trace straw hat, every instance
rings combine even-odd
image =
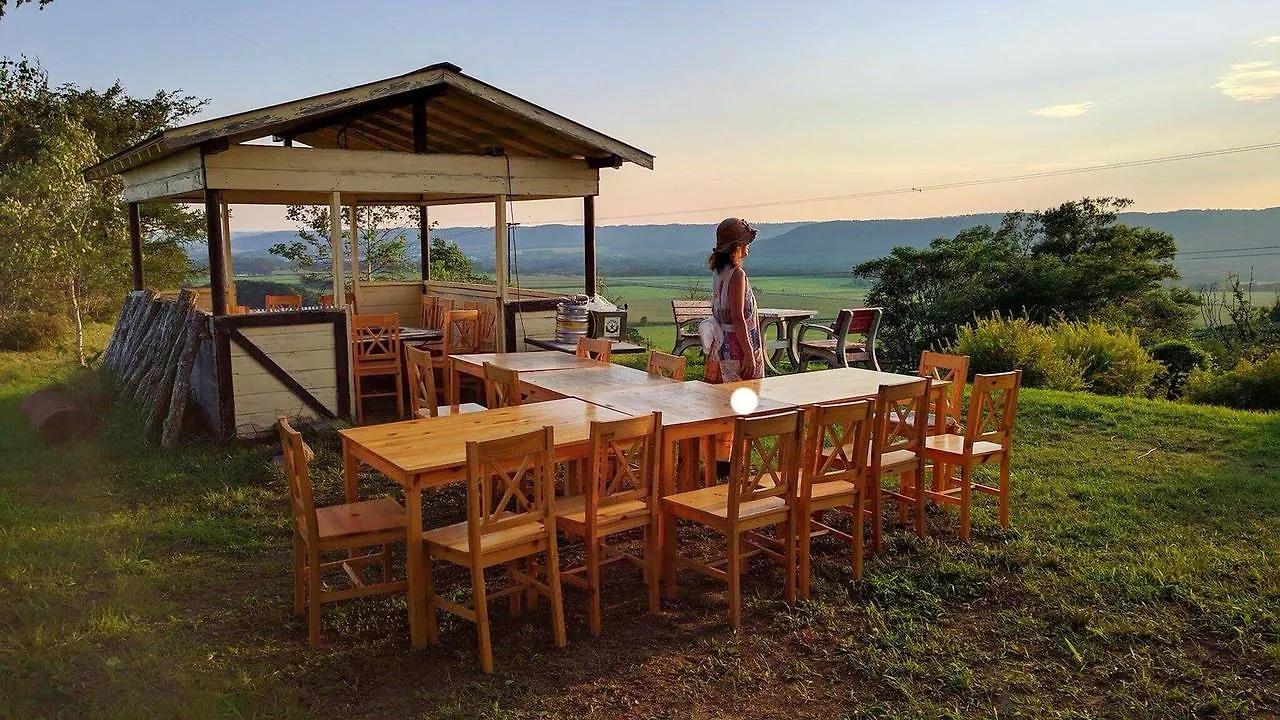
[[[725,219],[718,225],[716,233],[716,242],[715,251],[720,252],[728,252],[738,245],[751,243],[757,237],[757,230],[753,228],[743,219],[730,217]]]

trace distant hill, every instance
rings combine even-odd
[[[758,275],[822,274],[847,272],[854,264],[883,256],[898,245],[924,246],[935,238],[953,236],[961,230],[980,224],[999,224],[1001,214],[970,215],[919,219],[863,220],[760,224],[760,236],[752,248],[750,267]],[[1264,255],[1248,258],[1227,251],[1242,248],[1280,248],[1280,207],[1262,210],[1183,210],[1159,213],[1124,213],[1119,218],[1126,224],[1153,227],[1174,234],[1181,254],[1177,262],[1186,282],[1197,284],[1221,279],[1229,270],[1248,276],[1251,269],[1258,282],[1280,282],[1280,249],[1253,251]],[[621,277],[636,275],[684,275],[700,273],[714,239],[714,224],[604,226],[597,229],[597,262],[605,274]],[[519,271],[532,274],[581,272],[582,230],[578,225],[519,226],[515,231]],[[492,230],[479,226],[442,229],[441,235],[456,242],[483,270],[493,268]],[[294,238],[292,231],[233,233],[233,254],[261,257],[272,244]],[[417,256],[416,230],[411,230],[410,254]],[[204,249],[196,248],[192,255],[200,260]]]

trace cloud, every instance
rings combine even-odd
[[[1254,46],[1263,46],[1273,44],[1280,44],[1280,35],[1257,39],[1250,44]]]
[[[1089,101],[1080,103],[1056,105],[1046,107],[1031,111],[1031,114],[1041,117],[1058,118],[1065,118],[1076,117],[1090,112],[1095,106],[1095,102]]]
[[[1243,102],[1260,102],[1280,96],[1280,68],[1273,67],[1274,63],[1270,61],[1256,61],[1231,65],[1228,71],[1213,87],[1232,99]]]

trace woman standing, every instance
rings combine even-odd
[[[712,311],[715,321],[721,325],[723,340],[707,362],[706,380],[710,382],[729,382],[762,378],[764,374],[764,352],[754,295],[742,264],[748,253],[750,244],[756,237],[757,231],[740,218],[726,218],[717,227],[715,248],[708,259],[708,267],[713,271],[712,290]]]

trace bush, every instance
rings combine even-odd
[[[1186,384],[1185,398],[1196,403],[1220,405],[1249,410],[1280,410],[1280,351],[1272,353],[1256,363],[1244,359],[1230,371],[1219,373],[1198,369],[1191,371]]]
[[[70,324],[66,317],[60,315],[27,311],[0,316],[0,350],[27,351],[44,350],[52,347],[70,334]]]
[[[1193,370],[1209,367],[1209,356],[1206,351],[1191,341],[1183,340],[1170,340],[1155,345],[1150,352],[1152,358],[1163,365],[1164,369],[1158,373],[1153,381],[1154,394],[1171,400],[1180,398],[1187,378]]]
[[[973,325],[959,327],[956,341],[948,348],[953,353],[970,356],[970,374],[1005,372],[1020,368],[1023,372],[1022,381],[1026,387],[1041,387],[1063,390],[1078,390],[1085,386],[1081,365],[1059,354],[1049,328],[1034,323],[1024,317],[1004,317],[994,314],[988,318],[979,318]]]
[[[1153,379],[1163,366],[1154,360],[1141,345],[1136,334],[1129,330],[1110,326],[1099,321],[1082,322],[1059,322],[1049,328],[1058,354],[1075,362],[1082,370],[1084,388],[1097,394],[1119,396],[1131,396],[1145,394]]]

